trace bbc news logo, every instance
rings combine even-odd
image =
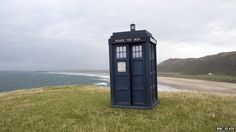
[[[216,127],[216,130],[219,131],[235,131],[235,127],[229,126],[231,127],[222,126],[224,127]]]

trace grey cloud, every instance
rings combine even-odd
[[[27,0],[0,0],[0,70],[57,70],[80,69],[108,69],[108,48],[107,40],[113,31],[120,31],[129,30],[129,23],[136,23],[138,29],[147,29],[158,39],[158,52],[159,62],[169,58],[182,57],[198,57],[214,53],[233,50],[236,50],[235,42],[236,30],[236,2],[233,0],[207,0],[203,1],[193,0],[149,0],[145,1],[129,0],[122,0],[118,1],[104,0],[97,1],[93,0],[89,1],[81,0],[56,0],[58,1],[46,0],[35,1]]]

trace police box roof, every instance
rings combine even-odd
[[[156,43],[156,41],[152,35],[151,33],[146,30],[135,30],[135,26],[134,24],[131,24],[131,29],[130,31],[118,32],[114,32],[110,38],[110,39],[114,40],[115,39],[121,39],[132,38],[130,39],[135,38],[140,38],[140,41],[144,41],[149,40],[146,38],[150,38],[154,40],[155,42],[152,43]],[[120,43],[121,41],[113,41],[113,43]],[[122,41],[124,42],[125,42],[127,41]],[[134,27],[132,27],[133,25]]]

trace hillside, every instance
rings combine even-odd
[[[180,59],[176,58],[172,59],[169,59],[160,63],[158,66],[158,71],[161,72],[170,72],[188,74],[206,74],[211,73],[215,74],[232,75],[236,75],[236,51],[232,52],[225,52],[213,55],[211,55],[199,58],[194,58]]]
[[[217,126],[221,125],[228,126],[232,126],[236,124],[236,104],[236,96],[219,95],[181,92],[160,92],[160,103],[157,108],[150,110],[124,109],[116,108],[111,108],[109,105],[110,98],[108,89],[94,86],[65,86],[63,87],[56,87],[28,90],[18,91],[7,93],[0,93],[0,131],[93,131],[97,132],[114,131],[126,131],[130,132],[135,131],[166,131],[170,132],[175,131],[207,132],[211,131],[215,131]]]

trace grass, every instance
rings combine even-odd
[[[191,75],[176,73],[166,73],[160,72],[159,71],[158,76],[169,77],[184,78],[194,79],[205,80],[212,81],[225,82],[236,83],[236,76],[224,75],[212,74],[214,75],[208,75],[204,74],[203,76],[203,74],[197,75]]]
[[[179,131],[184,132],[215,131],[217,126],[236,126],[236,96],[220,95],[180,92],[160,92],[159,97],[161,101],[157,108],[150,110],[124,109],[109,107],[110,98],[108,89],[100,88],[93,86],[65,86],[63,87],[52,87],[41,89],[20,91],[0,94],[0,131],[90,131],[100,132],[111,131],[148,131],[168,131],[166,132]]]

